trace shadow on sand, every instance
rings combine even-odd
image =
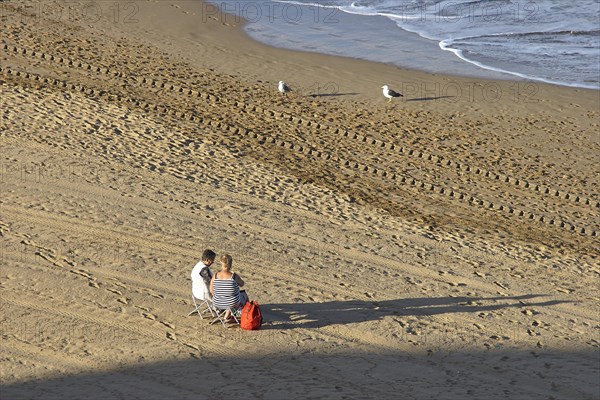
[[[410,102],[425,101],[433,101],[443,99],[452,98],[456,98],[456,96],[439,96],[435,97],[427,97],[408,99],[404,101]]]
[[[329,345],[329,349],[317,350],[297,335],[291,336],[279,333],[277,337],[259,339],[266,332],[256,331],[237,336],[230,346],[251,344],[257,348],[259,355],[244,354],[241,350],[239,356],[203,355],[197,358],[151,363],[142,361],[115,369],[73,374],[60,374],[44,379],[25,379],[18,383],[4,384],[0,388],[3,400],[33,399],[56,400],[75,399],[96,400],[129,399],[159,400],[166,399],[209,399],[213,400],[244,399],[284,400],[317,399],[337,400],[348,399],[417,400],[428,399],[443,400],[498,399],[537,400],[596,400],[600,391],[598,379],[598,350],[549,351],[537,349],[445,350],[428,353],[411,350],[411,344],[406,344],[407,351],[375,349],[367,351]],[[264,343],[281,343],[282,337],[289,341],[290,351],[277,351],[277,346]]]
[[[1,399],[102,399],[266,399],[384,399],[425,399],[448,400],[479,399],[576,399],[580,400],[597,399],[600,392],[598,377],[600,361],[598,348],[580,348],[552,350],[525,343],[507,343],[502,347],[488,349],[480,345],[466,346],[457,335],[457,345],[426,343],[418,346],[401,337],[386,346],[350,337],[335,329],[320,331],[310,328],[377,320],[387,315],[416,315],[423,316],[491,311],[503,308],[529,306],[542,307],[560,303],[559,301],[533,302],[537,295],[510,297],[474,298],[451,297],[402,299],[383,301],[337,301],[324,303],[266,304],[262,307],[269,318],[283,321],[276,328],[253,331],[232,330],[202,324],[199,319],[189,319],[191,326],[197,326],[196,351],[190,353],[180,352],[176,361],[148,362],[143,359],[145,342],[141,340],[138,348],[124,348],[129,364],[110,370],[97,370],[68,374],[57,372],[78,354],[71,352],[62,357],[59,350],[20,355],[27,370],[45,373],[45,378],[29,378],[25,372],[18,378],[2,373]],[[294,330],[290,316],[305,313],[306,322],[294,322]],[[20,350],[5,349],[14,357]],[[76,364],[86,365],[84,354]],[[475,305],[479,302],[493,303],[486,305]],[[173,355],[166,353],[163,358],[168,359]]]
[[[320,94],[311,94],[306,96],[309,97],[314,98],[327,97],[331,97],[348,96],[352,96],[361,94],[359,93],[322,93]]]
[[[540,307],[549,306],[568,302],[555,300],[539,302],[530,301],[543,295],[530,294],[530,295],[482,298],[468,297],[429,297],[379,301],[338,301],[319,303],[296,303],[266,304],[262,306],[273,323],[272,329],[303,328],[316,328],[334,324],[348,324],[382,319],[387,316],[428,316],[455,313],[475,313],[488,312],[507,308],[524,307]],[[269,325],[264,327],[269,330]]]

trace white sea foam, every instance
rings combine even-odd
[[[452,62],[435,52],[442,50],[453,55],[458,62],[472,65],[466,72],[480,69],[562,85],[600,89],[600,31],[598,27],[600,4],[595,0],[538,0],[534,1],[502,0],[495,1],[475,0],[275,0],[284,7],[301,6],[312,10],[306,12],[305,19],[291,21],[283,14],[279,18],[258,20],[248,28],[252,36],[269,44],[302,50],[308,50],[393,63],[405,67],[442,72],[442,67],[431,66],[433,60],[446,64],[450,74],[457,71]],[[390,31],[389,25],[382,24],[372,16],[384,17],[396,23],[398,31],[410,32],[435,43],[435,46],[416,46],[421,53],[427,52],[431,54],[418,54],[406,40]],[[339,23],[341,19],[335,17],[336,12],[371,18],[363,22]],[[336,43],[332,43],[332,38],[338,38]],[[297,15],[297,11],[287,13]],[[220,3],[234,2],[226,0]],[[290,30],[290,21],[294,26]]]

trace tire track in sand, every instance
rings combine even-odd
[[[188,120],[203,124],[211,130],[220,129],[225,133],[237,135],[241,134],[257,142],[261,145],[270,145],[287,149],[309,156],[314,156],[329,162],[333,162],[343,169],[350,170],[357,170],[397,184],[418,188],[422,194],[429,196],[440,196],[453,200],[457,200],[469,206],[494,211],[525,223],[537,222],[567,232],[594,237],[598,236],[597,228],[575,220],[575,223],[559,217],[549,217],[535,210],[531,211],[514,205],[514,201],[508,203],[496,200],[488,200],[486,196],[478,194],[473,195],[448,185],[433,184],[413,177],[409,175],[390,172],[373,166],[302,146],[288,140],[282,140],[227,123],[208,121],[191,113],[187,114],[166,106],[151,105],[145,102],[144,108],[148,108],[182,120]],[[95,95],[94,90],[81,85],[69,84],[65,81],[44,78],[44,80],[58,87],[69,88],[80,91],[88,95]],[[11,69],[0,67],[0,71],[9,75],[22,76],[19,71],[15,72]],[[116,96],[116,100],[128,103],[140,103],[132,99]],[[489,177],[491,172],[478,169],[478,173]],[[105,92],[100,94],[111,100],[112,96]],[[33,75],[26,73],[25,78],[32,79]],[[591,199],[585,199],[586,204],[592,204]],[[419,152],[419,159],[427,153]],[[576,201],[581,203],[581,198],[577,195]],[[409,154],[414,154],[414,150],[408,150]],[[446,165],[451,165],[452,161],[448,161]],[[600,207],[600,203],[596,203],[596,207]],[[558,190],[554,195],[559,196]],[[496,175],[499,181],[500,175]],[[515,182],[522,182],[517,179]],[[571,198],[567,193],[566,197]]]
[[[86,73],[94,73],[112,79],[124,79],[129,83],[134,83],[149,90],[158,89],[173,94],[183,96],[189,99],[195,99],[202,100],[207,105],[217,106],[222,103],[244,110],[262,114],[269,119],[275,118],[319,130],[325,130],[346,139],[351,139],[368,146],[395,151],[395,154],[420,159],[434,163],[438,167],[454,169],[486,178],[495,183],[513,185],[523,189],[529,189],[531,193],[551,199],[569,200],[579,206],[587,205],[595,210],[600,209],[600,201],[594,199],[588,195],[582,195],[570,192],[564,188],[555,188],[490,170],[434,154],[413,144],[402,146],[364,135],[350,132],[344,128],[330,126],[307,117],[301,118],[289,113],[276,111],[220,97],[196,90],[164,80],[144,77],[127,77],[122,72],[106,67],[95,66],[82,61],[75,61],[65,57],[56,56],[42,52],[37,52],[30,48],[5,43],[3,49],[21,57],[38,59],[62,65],[66,67]]]

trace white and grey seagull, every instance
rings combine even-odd
[[[288,94],[287,93],[291,92],[292,90],[285,82],[281,81],[279,81],[279,85],[278,88],[279,90],[284,96]]]
[[[384,96],[389,99],[388,102],[391,102],[393,98],[399,97],[403,97],[403,95],[389,88],[388,85],[383,85],[385,86],[382,86]]]

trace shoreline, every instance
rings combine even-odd
[[[562,82],[518,72],[513,72],[497,67],[486,65],[481,62],[467,59],[457,50],[444,48],[446,40],[438,41],[424,37],[415,32],[400,27],[391,19],[384,15],[372,15],[348,13],[332,7],[286,3],[251,3],[252,7],[241,7],[238,1],[209,2],[208,5],[221,8],[219,12],[210,11],[210,15],[217,16],[221,23],[240,22],[245,15],[249,19],[242,28],[245,34],[255,41],[275,48],[337,56],[391,65],[401,69],[473,79],[486,79],[533,82],[582,89],[600,90],[600,88],[583,83]],[[361,26],[359,33],[368,32],[370,36],[364,37],[353,35],[353,29],[346,29],[341,26]],[[364,45],[375,36],[379,42],[373,46]],[[291,5],[295,8],[293,12],[283,8]],[[367,54],[358,55],[356,47]],[[374,23],[369,19],[380,19]]]
[[[381,85],[386,84],[405,94],[399,103],[411,110],[414,103],[428,110],[431,105],[442,106],[442,110],[455,110],[459,105],[461,112],[477,112],[479,103],[493,103],[495,107],[508,108],[523,115],[540,110],[560,112],[573,106],[569,99],[577,97],[577,107],[582,105],[587,109],[596,109],[600,101],[597,90],[562,86],[534,81],[486,79],[429,73],[386,64],[346,57],[278,48],[261,43],[250,37],[243,29],[243,18],[222,12],[216,5],[182,0],[169,5],[154,5],[162,8],[169,20],[178,21],[171,25],[158,24],[155,18],[144,16],[144,9],[140,8],[139,15],[153,28],[146,34],[161,33],[145,38],[160,48],[187,61],[192,65],[204,66],[209,65],[225,73],[267,84],[270,91],[276,92],[277,81],[283,80],[292,85],[300,95],[317,96],[342,102],[382,100]],[[232,59],[241,58],[244,62],[210,64],[213,58],[219,60],[224,57]],[[134,38],[141,33],[135,31],[135,25],[123,26]],[[412,102],[419,99],[429,99],[429,104],[422,102]],[[210,32],[199,27],[198,23],[205,27],[210,27]],[[206,7],[210,8],[209,15],[205,15]],[[214,9],[218,10],[218,17],[214,17]],[[218,38],[215,43],[208,38]],[[527,107],[513,107],[525,104]]]
[[[456,74],[441,72],[430,72],[417,68],[403,67],[391,62],[378,62],[371,60],[332,54],[311,50],[302,50],[273,46],[256,39],[245,30],[248,26],[243,17],[222,11],[218,5],[203,1],[207,6],[194,7],[196,15],[207,9],[216,6],[218,16],[215,21],[228,28],[233,28],[237,33],[228,32],[220,38],[227,41],[227,45],[238,50],[249,46],[270,58],[285,58],[294,55],[293,59],[300,61],[305,54],[308,58],[315,57],[313,63],[324,64],[330,63],[336,68],[342,65],[360,66],[360,70],[374,70],[374,76],[388,75],[393,77],[403,75],[409,77],[397,79],[400,83],[399,91],[404,89],[418,98],[437,97],[441,102],[457,93],[459,98],[464,93],[467,103],[488,100],[497,101],[494,94],[481,91],[478,95],[473,87],[489,86],[491,91],[498,91],[509,96],[512,102],[536,102],[541,99],[535,96],[543,89],[548,89],[554,92],[550,96],[563,89],[592,94],[590,98],[594,101],[599,89],[561,84],[531,78],[524,76],[520,77],[503,71],[483,70],[468,63],[466,68],[471,70],[471,74]],[[305,78],[299,82],[309,88],[324,88],[332,81],[307,83]],[[453,53],[438,49],[443,53],[448,53],[448,58],[460,65],[465,61],[457,59]],[[408,31],[403,31],[409,36],[417,37],[417,42],[428,40]],[[385,19],[387,24],[396,24],[383,16],[373,17]],[[214,18],[215,11],[211,8],[208,18]],[[344,14],[346,18],[353,18],[351,14]],[[489,77],[477,76],[478,72]],[[496,83],[501,83],[501,88],[496,87]],[[371,93],[368,98],[374,98]],[[437,42],[434,47],[439,48]],[[449,100],[454,103],[456,99]]]

